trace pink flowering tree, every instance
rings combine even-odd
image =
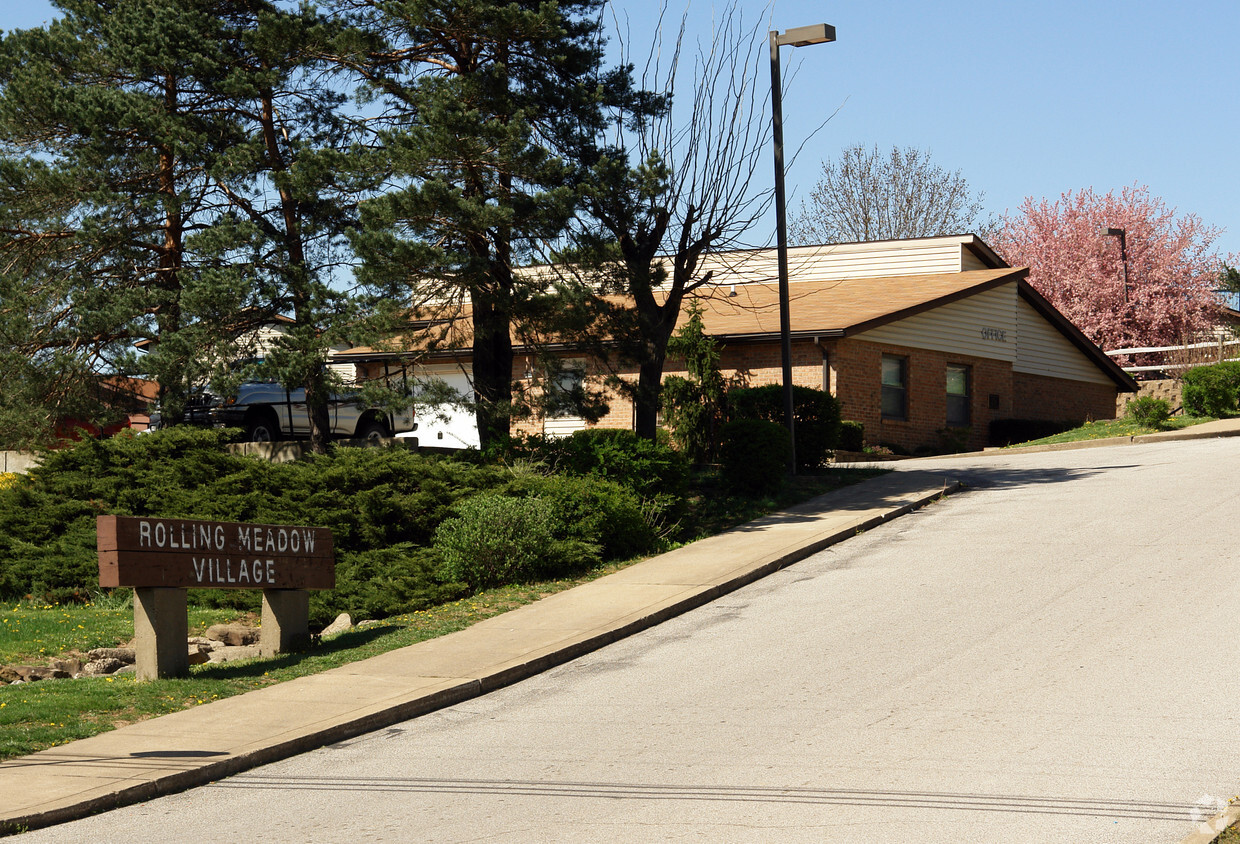
[[[1195,214],[1179,215],[1141,185],[1101,195],[1090,189],[1063,194],[1057,202],[1027,198],[1016,214],[1004,216],[993,246],[1011,265],[1030,267],[1029,282],[1088,337],[1104,349],[1176,345],[1217,323],[1219,274],[1223,262],[1213,246],[1222,230],[1206,225]],[[1103,232],[1109,228],[1125,231],[1127,258],[1126,284],[1119,238]]]

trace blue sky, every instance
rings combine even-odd
[[[855,143],[929,148],[937,165],[961,172],[985,197],[988,212],[1014,211],[1026,196],[1055,198],[1065,191],[1091,187],[1100,192],[1141,183],[1183,213],[1195,213],[1209,224],[1228,229],[1217,242],[1221,253],[1240,253],[1240,55],[1235,40],[1240,28],[1240,4],[1232,0],[1187,0],[1175,5],[1147,0],[1054,0],[980,3],[949,0],[875,0],[832,3],[807,0],[780,0],[769,14],[776,30],[826,21],[837,28],[838,42],[782,52],[785,72],[799,64],[785,103],[785,142],[791,147],[838,108],[838,114],[809,142],[787,174],[792,209],[815,183],[820,161]],[[0,25],[5,30],[38,25],[53,15],[47,0],[5,0]],[[619,13],[628,15],[634,29],[657,15],[656,0],[615,0]],[[691,0],[690,16],[707,28],[712,6],[703,0]],[[768,14],[762,3],[743,6],[755,22]]]

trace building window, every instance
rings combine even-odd
[[[548,372],[545,386],[547,406],[546,415],[553,418],[579,418],[578,410],[582,399],[586,368],[584,359],[563,359],[558,367]]]
[[[882,373],[881,414],[884,419],[903,420],[907,419],[907,358],[887,355],[882,355]]]
[[[948,427],[968,427],[971,423],[971,372],[968,366],[949,363],[946,368],[946,423]]]

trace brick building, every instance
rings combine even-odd
[[[1075,422],[1115,417],[1117,393],[1134,391],[1137,384],[1026,282],[1027,269],[1010,267],[976,236],[963,236],[792,248],[789,255],[793,379],[797,384],[828,390],[841,401],[843,418],[862,422],[868,443],[888,443],[909,450],[957,445],[981,448],[992,419],[1028,419]],[[706,332],[723,343],[721,368],[735,383],[753,386],[782,381],[775,249],[712,255],[704,268],[713,272],[712,284],[697,291]],[[468,361],[457,354],[419,360],[421,372],[458,379],[468,389]],[[632,427],[634,410],[626,399],[613,395],[609,414],[596,424],[606,427]],[[611,373],[635,380],[635,369],[584,359],[573,361],[587,379]],[[537,419],[524,430],[563,434],[586,426],[580,418]],[[339,357],[356,359],[360,370],[378,374],[379,359],[364,349]],[[426,445],[446,439],[432,422],[420,426],[419,436]],[[469,431],[454,430],[448,441],[469,443]],[[665,374],[680,374],[679,362],[670,359]],[[468,428],[472,421],[464,415],[454,424]]]

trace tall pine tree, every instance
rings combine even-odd
[[[193,320],[183,312],[181,297],[191,268],[185,243],[201,227],[204,211],[219,201],[203,166],[228,142],[199,81],[219,77],[219,56],[210,48],[217,23],[208,2],[59,0],[63,15],[45,28],[9,33],[0,44],[0,155],[5,191],[23,197],[6,208],[2,246],[9,295],[32,294],[26,301],[45,305],[31,316],[43,327],[28,362],[42,372],[41,380],[7,369],[0,378],[19,380],[26,391],[39,380],[54,384],[71,371],[140,371],[159,380],[166,410],[175,418],[200,370],[189,336],[181,334]],[[159,339],[139,365],[132,343]]]
[[[342,163],[351,138],[342,97],[326,74],[339,28],[307,8],[291,8],[266,0],[57,0],[63,15],[46,28],[12,33],[0,45],[0,186],[12,200],[0,214],[1,356],[25,361],[25,367],[4,368],[4,395],[42,395],[48,419],[84,402],[69,389],[74,374],[110,372],[146,375],[159,381],[164,417],[175,422],[190,392],[210,377],[228,374],[255,328],[281,314],[295,318],[291,335],[266,361],[266,374],[308,391],[314,448],[323,450],[328,436],[326,350],[347,337],[364,342],[372,336],[373,304],[391,297],[366,297],[334,270],[349,262],[344,231],[353,224],[356,168]]]
[[[362,276],[378,283],[400,278],[411,287],[409,306],[432,322],[466,321],[480,440],[484,446],[508,434],[513,410],[514,331],[540,334],[539,317],[563,315],[545,303],[553,289],[548,275],[520,271],[547,258],[547,247],[561,239],[577,207],[576,167],[563,156],[597,131],[606,99],[624,88],[625,74],[600,75],[602,56],[597,19],[601,0],[569,0],[558,5],[526,0],[500,4],[479,0],[342,0],[363,30],[384,35],[385,43],[373,46],[357,60],[389,123],[381,139],[394,189],[363,206],[363,230],[355,241],[364,261]]]
[[[229,205],[210,245],[217,255],[228,255],[233,266],[243,267],[264,319],[280,314],[293,317],[292,327],[255,371],[274,377],[290,388],[305,388],[309,413],[311,446],[317,453],[325,450],[330,434],[329,397],[336,384],[326,362],[333,345],[371,341],[384,329],[383,313],[390,312],[391,290],[364,291],[338,271],[349,263],[346,232],[355,225],[356,195],[370,185],[371,176],[348,160],[356,123],[346,111],[342,83],[331,74],[341,66],[332,60],[345,30],[307,6],[287,10],[265,0],[233,3],[224,17],[228,65],[219,87],[221,106],[235,141],[210,173]]]

